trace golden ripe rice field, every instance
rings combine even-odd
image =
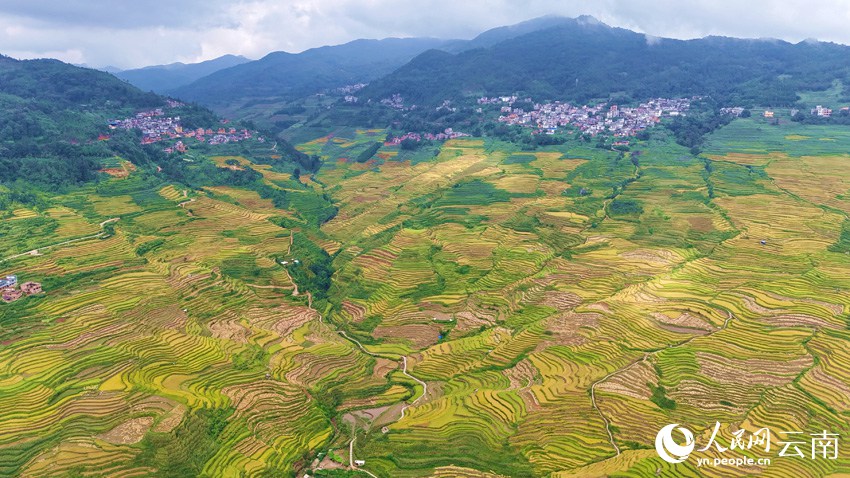
[[[683,424],[706,444],[716,423],[724,446],[736,430],[826,430],[850,437],[850,314],[850,179],[847,155],[718,149],[697,158],[661,135],[636,143],[629,152],[602,150],[577,142],[532,153],[492,140],[451,140],[427,161],[385,145],[366,163],[346,160],[385,134],[379,130],[360,130],[307,142],[299,147],[326,160],[323,169],[307,183],[243,157],[211,158],[218,168],[258,171],[262,188],[220,184],[192,190],[180,185],[140,181],[139,172],[84,191],[67,193],[45,210],[18,208],[4,224],[0,241],[7,253],[0,271],[43,283],[44,291],[0,308],[0,476],[361,476],[402,477],[734,476],[821,477],[850,472],[846,452],[834,460],[773,459],[771,465],[697,467],[696,459],[722,456],[712,448],[673,466],[654,452],[655,436],[664,424]],[[336,209],[325,222],[309,220],[329,200]],[[350,470],[354,458],[366,463]]]

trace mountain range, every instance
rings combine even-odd
[[[280,97],[292,98],[312,94],[327,88],[333,88],[354,83],[371,81],[391,72],[422,52],[446,44],[444,40],[425,38],[415,38],[403,39],[392,38],[380,40],[358,40],[342,45],[317,48],[296,54],[281,52],[270,53],[261,59],[218,71],[187,85],[175,89],[170,93],[180,98],[215,106],[243,98]]]
[[[225,55],[214,59],[198,63],[188,64],[178,62],[165,65],[160,65],[114,72],[115,76],[125,80],[145,91],[153,91],[161,94],[165,94],[175,89],[188,84],[223,69],[246,63],[251,60],[242,56],[230,55]]]
[[[625,101],[653,96],[712,95],[723,102],[773,104],[793,104],[798,91],[826,89],[835,81],[850,77],[850,47],[807,40],[796,44],[774,39],[744,39],[709,37],[687,41],[655,37],[607,25],[590,16],[571,18],[548,16],[509,26],[491,29],[470,40],[445,40],[430,38],[392,38],[380,40],[357,40],[341,45],[316,48],[299,53],[273,52],[256,61],[230,56],[193,65],[175,64],[121,72],[116,74],[144,90],[149,89],[219,109],[238,110],[239,104],[258,99],[291,100],[350,84],[370,83],[359,95],[376,101],[399,93],[409,103],[434,104],[471,95],[524,93],[535,97],[585,101],[615,97]]]
[[[436,104],[445,99],[455,99],[469,95],[495,95],[521,92],[535,97],[583,101],[608,98],[612,95],[636,99],[663,96],[711,95],[724,101],[766,104],[788,104],[796,102],[796,91],[825,89],[836,79],[845,79],[850,71],[850,48],[841,45],[808,41],[794,44],[778,40],[762,40],[709,37],[687,41],[652,37],[624,29],[611,27],[591,17],[580,17],[576,19],[564,19],[556,25],[502,41],[487,47],[463,51],[456,54],[435,50],[425,52],[391,74],[372,82],[360,95],[368,98],[379,99],[398,93],[411,103]]]
[[[571,20],[562,17],[547,16],[513,25],[491,29],[470,40],[445,40],[430,38],[392,38],[380,40],[356,40],[345,44],[311,49],[300,53],[274,52],[256,61],[245,62],[228,68],[223,68],[193,82],[169,89],[161,88],[155,91],[172,94],[181,98],[199,102],[215,107],[248,98],[270,97],[291,99],[346,85],[376,80],[394,71],[422,53],[433,49],[454,53],[486,47],[539,30],[561,25]],[[160,67],[154,70],[148,69],[136,70],[131,74],[124,72],[118,75],[143,89],[155,83],[149,79],[153,75],[165,75],[167,70]]]

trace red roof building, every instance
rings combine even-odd
[[[2,294],[2,300],[8,303],[12,302],[17,300],[23,296],[23,291],[13,288],[6,288],[8,289],[3,289]]]
[[[26,282],[21,285],[21,290],[28,295],[37,294],[42,292],[42,287],[40,283],[34,282]]]

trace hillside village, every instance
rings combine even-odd
[[[468,137],[472,135],[466,133],[455,131],[451,128],[446,128],[443,132],[435,134],[431,133],[421,133],[409,132],[403,135],[389,138],[384,144],[387,146],[395,146],[400,145],[403,141],[408,140],[419,142],[423,140],[432,141],[442,141],[464,137]]]
[[[686,115],[694,98],[678,98],[674,99],[658,98],[647,101],[636,107],[620,107],[616,105],[598,104],[594,106],[575,106],[568,103],[559,102],[535,104],[532,111],[526,111],[521,108],[514,108],[513,104],[518,100],[515,96],[494,98],[479,98],[478,104],[492,104],[503,103],[498,121],[505,124],[534,128],[536,134],[554,134],[559,128],[572,127],[592,136],[605,133],[618,137],[630,137],[660,122],[662,118]]]
[[[135,129],[141,130],[142,134],[141,144],[152,144],[164,141],[178,140],[174,145],[164,148],[166,153],[185,152],[188,148],[181,139],[192,139],[212,145],[216,145],[247,140],[255,138],[256,133],[244,128],[240,129],[229,127],[185,129],[181,124],[179,116],[167,116],[162,108],[139,112],[133,117],[117,120],[113,120],[109,122],[110,129],[122,129],[126,130]],[[172,102],[168,105],[173,107],[182,105],[176,102]],[[256,137],[257,141],[263,142],[264,138]],[[98,139],[104,140],[109,138],[102,136]],[[226,124],[228,120],[222,120],[222,124]]]

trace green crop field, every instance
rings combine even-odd
[[[344,128],[333,133],[298,131],[299,149],[325,161],[317,175],[296,177],[240,156],[201,158],[222,170],[255,170],[261,179],[247,186],[212,184],[193,190],[137,172],[57,194],[44,207],[11,204],[0,224],[0,273],[42,283],[44,291],[0,306],[0,476],[372,476],[387,477],[780,476],[817,477],[850,473],[850,460],[775,459],[769,467],[696,467],[694,460],[672,467],[654,452],[655,433],[667,423],[686,424],[704,444],[718,421],[725,446],[735,430],[775,429],[850,434],[850,175],[850,136],[844,128],[750,119],[739,119],[708,136],[702,155],[694,156],[659,128],[625,152],[594,148],[578,140],[529,152],[493,139],[458,139],[412,151],[383,144],[387,131]],[[694,452],[699,459],[720,456],[713,451]]]
[[[780,118],[780,125],[773,125],[765,118],[749,118],[737,120],[713,134],[707,141],[706,152],[712,154],[747,153],[760,154],[772,152],[779,152],[794,156],[835,154],[840,155],[847,154],[850,141],[850,128],[838,125],[805,125],[792,122],[787,118]]]

